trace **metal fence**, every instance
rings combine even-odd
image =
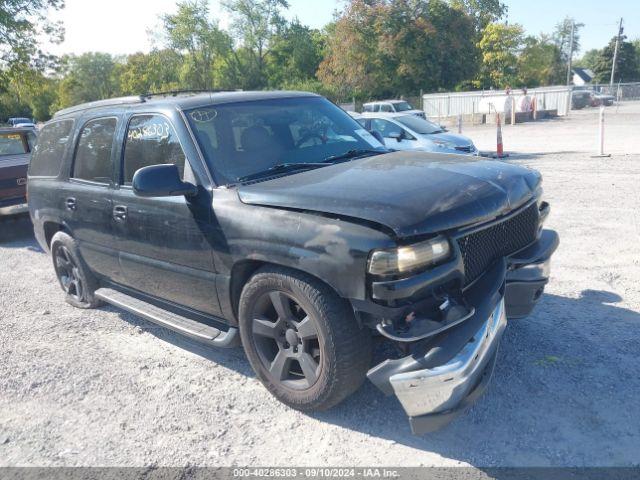
[[[423,108],[428,118],[439,119],[461,115],[488,114],[496,111],[503,112],[505,108],[506,93],[494,90],[486,91],[456,92],[429,94],[423,95]],[[566,115],[570,106],[570,88],[565,86],[547,87],[528,90],[529,99],[534,99],[538,110],[557,110],[557,115]],[[515,98],[518,106],[518,99],[524,96],[522,91],[513,89],[512,94]]]
[[[604,93],[614,95],[618,101],[632,100],[636,100],[640,99],[640,82],[636,82],[632,83],[621,83],[611,86],[607,84],[605,85],[595,85],[595,90]]]

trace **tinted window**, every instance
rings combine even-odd
[[[128,128],[125,146],[123,170],[123,180],[125,184],[131,184],[134,175],[137,170],[145,166],[161,164],[175,164],[178,168],[182,177],[184,173],[185,157],[174,128],[165,117],[158,115],[140,115],[132,117]]]
[[[414,115],[406,115],[404,116],[396,117],[396,120],[401,123],[415,132],[419,134],[429,134],[438,133],[442,132],[442,128],[438,125],[427,120],[421,118]]]
[[[116,118],[106,118],[102,119],[98,119],[87,122],[81,131],[75,155],[72,178],[87,180],[103,183],[109,183],[112,176],[112,159],[111,159],[113,140],[117,122]]]
[[[0,155],[10,155],[23,154],[27,153],[26,146],[24,142],[21,134],[17,133],[0,133]]]
[[[73,123],[72,119],[46,124],[40,133],[33,152],[32,158],[30,163],[29,174],[35,176],[57,176],[60,170],[64,154]]]
[[[392,106],[389,104],[381,104],[380,107],[380,111],[383,112],[393,112]]]

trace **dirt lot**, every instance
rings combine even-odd
[[[640,204],[640,103],[607,109],[607,148],[615,156],[605,159],[589,158],[595,148],[596,110],[580,112],[570,118],[505,128],[505,149],[517,152],[508,160],[537,168],[543,173],[546,197],[553,206],[548,226],[559,230],[562,244],[554,259],[551,283],[533,317],[509,324],[501,347],[496,374],[488,393],[465,415],[442,431],[421,437],[412,436],[399,403],[367,384],[348,401],[329,412],[309,416],[293,411],[275,401],[255,378],[241,350],[210,350],[108,306],[94,311],[79,311],[64,303],[48,257],[36,246],[27,219],[0,221],[0,465],[361,465],[420,465],[527,466],[640,465]],[[496,132],[490,127],[464,128],[484,150],[492,147]]]

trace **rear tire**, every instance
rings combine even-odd
[[[243,345],[248,358],[258,378],[277,399],[290,407],[304,411],[326,410],[339,403],[358,389],[364,380],[371,361],[371,334],[358,325],[348,302],[338,296],[330,287],[303,273],[276,267],[267,267],[260,270],[248,281],[242,292],[239,305],[239,326]]]
[[[94,293],[97,288],[97,281],[81,257],[77,243],[74,238],[65,232],[57,232],[53,237],[51,241],[50,248],[55,271],[60,285],[65,293],[65,300],[70,304],[76,307],[85,309],[94,308],[101,305],[101,301],[95,298]]]

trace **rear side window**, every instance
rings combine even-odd
[[[124,152],[123,167],[123,181],[125,185],[130,185],[136,171],[145,166],[161,164],[176,164],[182,177],[184,173],[185,157],[177,135],[173,127],[165,117],[160,115],[138,115],[131,118],[127,133]]]
[[[8,155],[12,155],[23,154],[27,153],[27,146],[23,140],[22,134],[18,133],[0,133],[0,156]]]
[[[58,176],[62,163],[65,150],[73,124],[73,120],[64,120],[46,124],[38,136],[38,140],[35,145],[30,163],[29,174],[33,176]]]
[[[115,118],[103,118],[89,121],[85,124],[80,133],[75,155],[72,178],[86,180],[102,183],[109,183],[112,177],[112,150],[113,142],[117,121]]]

